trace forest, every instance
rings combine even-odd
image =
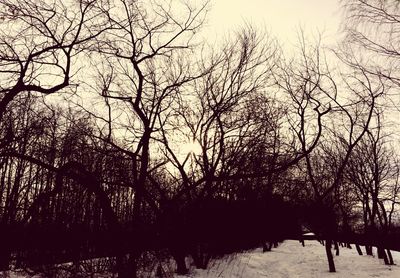
[[[336,272],[333,250],[339,251],[339,246],[353,244],[361,254],[371,255],[373,246],[387,265],[394,264],[390,250],[400,251],[400,169],[398,117],[400,110],[400,2],[396,0],[350,0],[341,2],[343,37],[335,47],[324,47],[323,35],[310,38],[300,29],[295,53],[287,53],[275,37],[251,24],[245,24],[221,42],[211,45],[200,35],[212,5],[209,1],[119,0],[0,0],[0,271],[22,269],[31,275],[42,274],[46,277],[87,277],[84,273],[101,269],[121,278],[141,277],[155,269],[160,278],[161,262],[173,261],[177,274],[188,274],[188,257],[197,268],[206,269],[210,261],[223,255],[262,246],[266,252],[285,239],[303,240],[303,233],[312,232],[325,246],[328,271]],[[64,263],[64,276],[57,274]]]

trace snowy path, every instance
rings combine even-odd
[[[181,278],[185,277],[206,278],[240,278],[238,277],[249,278],[267,277],[276,278],[322,278],[326,277],[339,278],[358,277],[356,278],[373,277],[400,278],[400,265],[390,266],[385,266],[382,260],[369,256],[359,256],[353,245],[353,249],[340,248],[340,256],[335,256],[335,260],[337,273],[329,273],[324,247],[315,241],[306,241],[306,246],[302,247],[300,243],[296,241],[286,241],[277,248],[270,252],[262,253],[261,249],[256,249],[249,252],[228,256],[219,260],[212,261],[209,270],[195,270],[187,276],[176,276]],[[400,252],[393,252],[395,263],[400,264]],[[376,254],[375,248],[373,253]]]

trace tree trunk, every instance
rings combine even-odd
[[[184,255],[180,252],[176,252],[173,256],[176,262],[177,266],[177,268],[176,273],[179,275],[185,275],[189,272],[187,267],[186,264],[185,259],[185,255]]]
[[[157,278],[162,278],[166,277],[166,275],[161,265],[162,264],[159,264],[156,271],[155,276]]]
[[[194,251],[194,254],[191,256],[193,257],[196,268],[201,269],[207,269],[208,264],[211,258],[211,255],[207,253],[206,247],[202,245],[204,244],[199,244]]]
[[[3,238],[1,238],[0,247],[0,271],[7,271],[10,269],[11,253],[11,245],[10,243],[11,237],[8,231],[6,231],[3,235],[2,233]],[[7,229],[3,229],[3,231],[9,229],[5,228]],[[1,226],[0,229],[2,228]]]
[[[270,242],[264,242],[263,245],[263,252],[271,251],[272,245]]]
[[[372,256],[373,256],[372,247],[373,246],[367,245],[365,246],[366,254]]]
[[[338,241],[334,241],[334,247],[336,251],[336,256],[339,256],[339,246],[337,242]]]
[[[390,249],[387,249],[387,253],[389,261],[390,266],[391,265],[394,265],[394,262]]]
[[[10,248],[4,248],[4,246],[2,246],[0,252],[0,271],[8,271],[10,268],[9,264],[10,264],[11,257],[11,253],[9,249]]]
[[[377,249],[378,254],[378,258],[383,259],[385,264],[385,265],[389,265],[389,261],[385,251],[385,249],[380,246]]]
[[[118,256],[117,259],[117,264],[118,278],[136,278],[137,276],[136,262],[134,262],[135,259],[131,257],[131,254],[128,260],[126,257],[127,256]]]
[[[378,260],[379,259],[383,259],[384,258],[382,250],[382,248],[378,246],[377,249]]]
[[[359,255],[363,255],[362,251],[359,245],[358,244],[354,245],[356,246],[356,249]]]
[[[326,239],[325,244],[325,248],[328,261],[329,267],[329,272],[336,272],[334,261],[331,250],[332,244],[332,240],[330,239]]]

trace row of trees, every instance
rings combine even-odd
[[[297,56],[287,59],[277,42],[249,26],[238,32],[232,39],[214,48],[198,42],[195,33],[200,32],[209,3],[198,5],[174,2],[108,1],[65,1],[1,0],[0,85],[0,207],[1,235],[0,267],[6,271],[14,261],[23,266],[82,260],[93,257],[114,256],[119,277],[135,277],[140,274],[141,260],[146,252],[164,250],[176,260],[178,273],[188,272],[185,257],[190,254],[198,267],[205,268],[210,257],[256,246],[263,242],[300,237],[302,228],[307,227],[326,240],[326,250],[330,271],[336,271],[330,247],[337,240],[361,244],[378,247],[382,256],[386,256],[384,249],[400,249],[391,238],[397,233],[399,174],[397,155],[386,124],[393,93],[397,90],[395,37],[398,8],[394,1],[350,1],[346,6],[350,29],[348,43],[334,51],[334,57],[323,52],[319,42],[311,44],[301,35]],[[363,58],[371,52],[384,58],[384,64],[364,63]],[[369,33],[369,26],[385,22],[385,32]],[[389,46],[379,44],[381,34],[388,34]],[[193,147],[184,151],[183,144]]]

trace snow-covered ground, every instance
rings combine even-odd
[[[260,278],[264,277],[277,278],[323,278],[327,277],[331,278],[349,278],[353,277],[358,278],[374,277],[395,278],[400,278],[400,253],[391,251],[395,262],[399,265],[389,266],[384,265],[383,260],[379,260],[376,256],[376,251],[374,248],[374,257],[365,255],[359,256],[356,251],[354,245],[352,250],[344,247],[340,248],[340,256],[334,256],[337,272],[335,273],[329,273],[325,251],[325,247],[315,240],[305,241],[305,248],[297,241],[289,240],[284,242],[277,248],[272,249],[272,251],[263,253],[261,248],[242,253],[226,256],[220,259],[211,260],[209,269],[205,270],[200,270],[192,268],[190,274],[183,276],[174,276],[178,278]],[[4,273],[0,273],[0,278],[24,278],[33,276],[11,271]],[[92,276],[97,278],[116,277],[111,274],[105,274]],[[173,264],[164,265],[164,270],[167,270],[169,265],[173,271]],[[44,276],[37,275],[33,278],[43,278]],[[145,278],[154,276],[154,272],[152,275],[148,274]]]
[[[297,241],[293,241],[289,240],[282,243],[279,247],[274,249],[270,252],[262,253],[262,249],[257,249],[247,252],[228,256],[211,262],[209,270],[193,270],[188,276],[175,276],[181,278],[185,277],[202,278],[240,278],[257,278],[261,277],[282,278],[324,278],[326,277],[339,278],[358,277],[356,278],[373,277],[400,278],[400,257],[400,252],[392,252],[395,262],[399,265],[389,266],[384,265],[383,260],[379,260],[376,256],[373,257],[364,255],[359,257],[355,249],[340,248],[340,256],[334,256],[337,272],[329,274],[327,261],[324,247],[318,241],[306,241],[304,247]],[[374,248],[374,254],[376,255],[376,251]]]

